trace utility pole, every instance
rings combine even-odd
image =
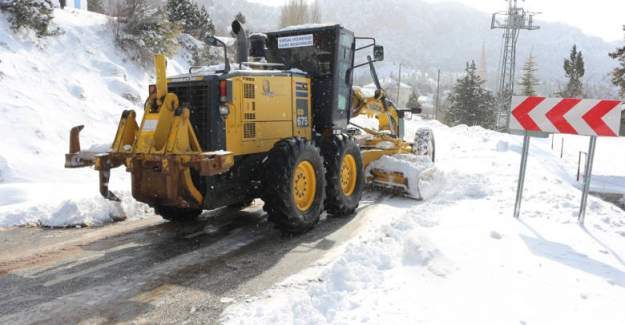
[[[440,97],[440,69],[438,69],[437,78],[436,98],[435,103],[434,119],[437,120],[438,120],[439,101]]]
[[[400,106],[400,91],[401,87],[402,69],[402,65],[400,62],[399,64],[398,81],[397,86],[397,90],[396,105]]]
[[[492,16],[491,29],[503,29],[503,43],[499,65],[499,73],[497,94],[498,98],[497,103],[498,117],[497,119],[498,123],[497,128],[501,130],[507,130],[509,122],[509,113],[512,95],[513,95],[515,79],[516,49],[520,30],[536,30],[541,28],[533,23],[533,17],[539,13],[526,11],[525,9],[518,7],[518,0],[506,0],[508,3],[508,11],[494,13]],[[499,117],[506,116],[503,118]]]

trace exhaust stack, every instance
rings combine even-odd
[[[237,19],[234,20],[231,25],[232,32],[236,40],[237,56],[237,60],[240,66],[244,62],[248,62],[249,45],[248,47],[247,31],[244,26],[245,22],[244,17],[237,16]]]

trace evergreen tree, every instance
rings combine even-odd
[[[409,108],[421,108],[421,105],[419,101],[419,96],[417,93],[415,88],[413,87],[407,103],[406,106]]]
[[[536,96],[536,87],[539,81],[535,76],[537,69],[535,60],[533,55],[531,53],[527,60],[522,69],[522,75],[521,79],[519,83],[522,89],[522,95],[529,96]]]
[[[60,31],[57,27],[53,27],[53,5],[51,0],[13,0],[1,2],[0,9],[9,13],[8,20],[13,30],[28,29],[34,30],[38,37],[50,36],[58,34]]]
[[[88,0],[88,10],[94,12],[104,14],[105,12],[104,3],[103,5],[103,0]]]
[[[202,6],[199,11],[198,21],[199,27],[196,33],[195,37],[202,41],[206,40],[206,37],[215,35],[215,27],[213,22],[205,7],[206,6]]]
[[[160,53],[167,55],[173,55],[178,47],[178,43],[176,39],[180,32],[178,26],[169,22],[166,11],[161,8],[156,7],[150,0],[124,0],[117,5],[114,14],[116,18],[113,22],[113,30],[117,45],[124,50],[136,60],[145,64],[152,62],[153,54]]]
[[[167,14],[169,21],[178,25],[183,33],[191,35],[200,40],[204,40],[206,37],[214,34],[214,25],[205,7],[203,5],[200,9],[196,3],[191,0],[168,0],[166,7]]]
[[[464,77],[457,80],[452,92],[447,99],[449,104],[448,110],[446,116],[446,122],[451,125],[466,124],[470,126],[480,125],[486,128],[494,128],[496,123],[495,106],[495,99],[491,92],[483,88],[484,81],[478,76],[475,62],[470,63],[472,64],[467,63]]]
[[[560,91],[559,95],[566,98],[575,98],[583,96],[583,87],[582,78],[585,74],[585,70],[583,57],[581,51],[577,51],[576,45],[574,45],[571,51],[569,58],[564,60],[564,64],[563,66],[568,82],[566,87],[564,90]]]
[[[620,88],[620,92],[622,96],[625,96],[625,45],[624,47],[619,48],[614,52],[609,54],[610,57],[620,62],[620,66],[614,69],[612,73],[612,83]],[[625,26],[623,26],[623,30],[625,31]]]

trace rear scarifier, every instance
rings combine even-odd
[[[345,135],[341,134],[334,136],[328,140],[324,141],[322,145],[322,151],[327,172],[326,177],[327,184],[325,205],[329,214],[335,216],[346,216],[352,214],[358,206],[361,198],[364,184],[364,175],[362,157],[358,146],[354,139]]]
[[[290,233],[303,233],[314,227],[318,222],[323,209],[323,205],[325,197],[325,183],[323,161],[318,149],[306,139],[300,138],[289,138],[276,143],[269,153],[265,166],[265,171],[263,183],[264,188],[262,198],[265,202],[264,209],[269,215],[269,220],[275,223],[282,231]]]

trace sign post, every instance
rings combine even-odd
[[[520,169],[517,188],[516,198],[514,212],[514,217],[518,219],[520,215],[520,210],[523,192],[526,172],[527,162],[529,151],[529,146],[531,137],[527,134],[524,135],[521,163]]]
[[[617,137],[621,134],[621,121],[625,120],[622,116],[621,101],[609,100],[575,99],[551,98],[531,96],[527,97],[514,96],[511,103],[509,131],[514,134],[523,134],[524,138],[519,176],[514,211],[514,217],[519,218],[528,159],[530,139],[531,136],[543,136],[547,133],[582,135],[590,136],[590,142],[586,165],[583,189],[578,220],[580,224],[584,223],[593,165],[597,139],[598,136]]]
[[[578,222],[583,225],[585,220],[585,212],[587,205],[587,200],[590,189],[590,185],[591,181],[593,164],[596,146],[597,136],[590,136],[590,142],[589,147],[588,156],[586,160],[586,164],[584,178],[584,183],[582,197],[578,219]]]

